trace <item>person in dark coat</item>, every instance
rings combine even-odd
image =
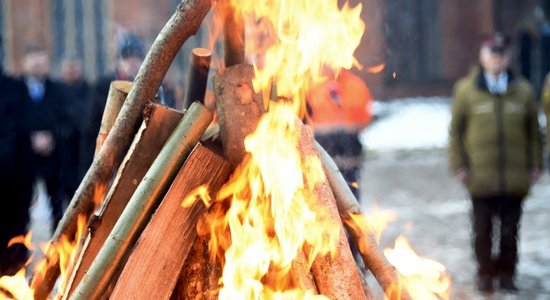
[[[53,218],[53,227],[55,228],[62,217],[64,212],[64,201],[67,197],[65,183],[61,176],[62,167],[67,156],[67,147],[72,125],[68,110],[66,93],[62,85],[48,78],[50,63],[47,52],[40,48],[30,48],[26,51],[23,61],[23,74],[22,84],[27,92],[25,96],[25,117],[29,128],[32,153],[32,163],[35,179],[43,179],[51,202]]]
[[[22,244],[16,244],[8,247],[8,243],[13,237],[26,234],[30,217],[29,210],[32,197],[32,171],[30,162],[31,150],[28,130],[25,123],[21,117],[24,112],[24,99],[25,91],[17,81],[3,74],[0,64],[0,118],[2,122],[0,129],[0,190],[3,194],[0,198],[0,275],[14,275],[19,269],[23,267],[27,259],[27,250]]]
[[[80,152],[82,133],[86,125],[82,121],[87,114],[87,110],[89,106],[90,86],[84,77],[81,59],[70,57],[63,60],[61,66],[60,78],[64,86],[67,97],[67,106],[68,112],[71,118],[71,124],[67,139],[66,158],[62,167],[61,175],[66,187],[65,193],[70,197],[72,197],[84,175],[79,171],[80,157]]]
[[[478,289],[483,292],[493,292],[495,281],[502,290],[518,290],[514,280],[518,258],[517,242],[523,202],[533,184],[538,180],[542,166],[542,150],[537,108],[534,89],[525,79],[515,74],[508,68],[510,60],[510,47],[508,39],[501,34],[496,34],[483,42],[480,51],[480,66],[473,69],[471,73],[456,84],[453,95],[453,107],[450,131],[449,156],[450,167],[458,179],[462,181],[470,193],[473,207],[473,218],[474,250],[478,265]],[[493,252],[493,227],[497,228],[499,235],[498,248]]]
[[[111,82],[117,80],[133,81],[145,57],[146,51],[141,39],[134,34],[128,32],[121,40],[117,53],[117,62],[116,67],[113,73],[99,79],[90,91],[90,96],[88,113],[82,134],[80,172],[81,176],[83,177],[92,163],[94,155],[97,136],[101,125],[101,121],[107,98]],[[174,91],[163,85],[159,89],[157,94],[158,100],[161,104],[174,108],[175,106]]]

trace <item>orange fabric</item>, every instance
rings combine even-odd
[[[343,70],[335,80],[330,80],[313,88],[308,96],[308,102],[311,109],[309,119],[314,128],[319,128],[328,129],[332,128],[337,129],[341,128],[358,129],[366,127],[371,120],[372,116],[371,110],[372,100],[372,96],[368,88],[362,79],[347,70]]]

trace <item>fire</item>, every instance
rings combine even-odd
[[[308,90],[314,85],[320,83],[326,79],[322,75],[324,67],[336,70],[343,68],[349,69],[353,66],[360,66],[353,54],[359,44],[365,28],[365,23],[360,19],[361,3],[352,9],[346,3],[340,10],[337,0],[316,0],[298,1],[276,0],[271,1],[241,0],[231,0],[237,12],[244,17],[246,26],[246,54],[256,67],[256,75],[253,82],[255,90],[262,93],[267,100],[271,92],[272,86],[276,84],[277,96],[293,100],[295,112],[301,117],[305,112],[305,96]]]
[[[44,277],[47,264],[50,261],[59,259],[61,272],[60,279],[60,284],[58,294],[61,296],[67,281],[68,273],[67,269],[73,262],[76,251],[73,250],[80,239],[85,227],[86,221],[84,216],[79,216],[77,223],[77,234],[73,239],[63,235],[59,244],[54,245],[50,243],[41,246],[40,248],[43,254],[43,258],[37,263],[34,272],[34,276],[39,276]],[[0,277],[0,298],[4,300],[4,297],[8,299],[14,298],[20,300],[33,299],[33,291],[27,280],[25,268],[21,268],[14,276],[4,276]],[[35,250],[36,248],[31,242],[31,234],[30,232],[24,237],[16,237],[10,240],[9,245],[19,243],[24,244],[30,250]],[[27,264],[30,264],[32,257]]]
[[[407,290],[413,299],[449,299],[450,279],[445,272],[446,270],[445,266],[440,263],[430,259],[420,257],[416,254],[407,241],[402,235],[396,239],[394,248],[384,250],[385,255],[392,265],[396,267],[400,274],[401,285]]]
[[[324,175],[319,159],[308,157],[302,157],[297,148],[300,129],[297,117],[304,116],[306,94],[311,86],[324,80],[324,68],[335,70],[359,65],[353,55],[364,31],[364,23],[360,20],[361,4],[352,9],[347,5],[340,9],[336,0],[277,1],[230,0],[236,14],[244,19],[246,26],[246,55],[255,67],[254,90],[263,95],[268,112],[261,119],[254,133],[245,139],[247,155],[230,180],[220,191],[209,213],[199,226],[199,233],[210,233],[209,247],[212,258],[218,257],[224,266],[221,281],[220,299],[245,299],[274,298],[281,299],[324,298],[291,282],[292,262],[300,255],[304,254],[309,268],[317,255],[334,255],[339,234],[340,226],[331,223],[325,208],[319,206],[313,194],[313,187]],[[204,191],[198,190],[184,200],[184,205],[188,205],[195,197],[204,196]],[[270,102],[271,98],[285,99],[288,101]],[[210,204],[212,200],[202,197],[205,204]],[[272,90],[276,90],[277,97],[271,97]]]

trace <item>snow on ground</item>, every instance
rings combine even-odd
[[[430,98],[413,98],[384,102],[375,101],[373,105],[373,109],[376,119],[360,136],[362,142],[368,150],[372,149],[381,151],[409,149],[419,149],[442,148],[446,146],[448,134],[448,127],[450,120],[450,107],[451,99],[443,97],[434,97]]]
[[[471,248],[470,214],[471,206],[468,194],[464,187],[452,177],[448,169],[446,152],[451,105],[450,98],[415,98],[384,102],[376,102],[375,112],[378,117],[361,135],[361,140],[367,146],[366,158],[363,166],[361,183],[362,205],[369,215],[376,210],[393,211],[398,218],[388,226],[382,237],[381,248],[392,247],[396,237],[401,234],[407,238],[418,255],[439,261],[445,265],[453,281],[451,299],[527,299],[546,300],[550,299],[550,237],[548,230],[550,223],[550,178],[547,173],[533,188],[525,203],[519,240],[520,255],[517,276],[517,282],[521,290],[515,293],[496,292],[490,295],[480,295],[475,288],[475,260]]]

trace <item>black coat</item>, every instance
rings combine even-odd
[[[26,260],[27,252],[24,247],[18,245],[6,248],[7,243],[12,237],[25,234],[30,217],[29,210],[32,197],[32,184],[33,180],[31,158],[31,149],[28,128],[24,118],[25,110],[25,96],[26,92],[18,82],[0,74],[0,119],[2,123],[0,127],[0,190],[3,194],[0,198],[0,274],[12,274],[20,268]]]

